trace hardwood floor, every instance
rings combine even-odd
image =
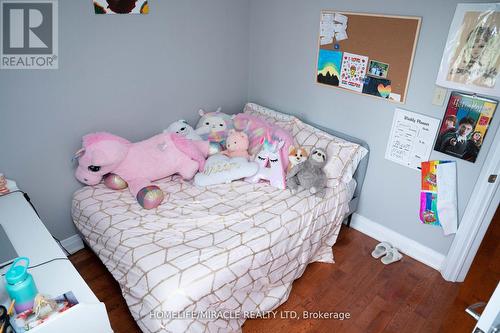
[[[499,279],[499,260],[491,260],[494,253],[499,259],[500,251],[498,245],[487,245],[485,257],[478,256],[474,264],[479,261],[478,271],[485,265],[497,275],[470,272],[471,281],[460,284],[445,282],[438,272],[406,256],[400,262],[386,266],[369,256],[376,241],[352,229],[344,228],[334,248],[336,264],[314,263],[308,266],[302,277],[295,282],[288,301],[276,310],[278,319],[257,319],[247,320],[243,327],[243,333],[278,332],[296,333],[301,332],[340,332],[344,333],[407,332],[471,332],[475,322],[463,311],[465,307],[475,302],[469,297],[485,300],[489,299],[488,290],[478,292],[480,280],[487,279],[489,287]],[[99,299],[106,304],[112,327],[116,333],[140,331],[128,310],[117,283],[96,256],[87,248],[71,256],[71,260]],[[347,320],[319,319],[300,320],[279,318],[280,314],[284,315],[294,310],[300,316],[304,311],[317,312],[348,312],[351,318]],[[499,237],[498,227],[494,236]]]
[[[460,286],[459,293],[454,302],[443,325],[443,329],[450,332],[455,328],[452,332],[461,333],[470,333],[476,322],[472,317],[468,316],[462,319],[463,309],[472,304],[483,301],[487,302],[494,291],[500,280],[500,212],[497,208],[496,214],[491,223],[465,280]],[[462,323],[459,327],[454,327],[457,320]]]

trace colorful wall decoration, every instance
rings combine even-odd
[[[338,86],[339,82],[342,60],[342,52],[329,50],[319,50],[318,63],[317,82],[334,86]]]
[[[94,0],[93,2],[95,14],[148,14],[149,10],[148,2],[145,0]]]
[[[490,123],[496,109],[498,102],[494,100],[473,95],[456,92],[452,92],[446,110],[434,149],[443,153],[472,162],[475,162],[480,151]]]

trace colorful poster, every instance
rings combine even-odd
[[[146,0],[93,0],[95,14],[148,14],[149,10],[148,3]]]
[[[317,78],[317,82],[325,84],[334,86],[338,86],[339,82],[340,72],[342,60],[342,52],[320,49],[319,54],[318,61]]]
[[[369,76],[365,78],[362,91],[363,93],[372,95],[384,98],[389,98],[391,94],[391,81],[387,79],[372,77]]]
[[[359,92],[362,92],[364,79],[366,75],[368,62],[368,57],[360,55],[353,54],[345,52],[343,55],[341,70],[341,76],[339,86],[348,89]]]
[[[421,163],[421,184],[420,207],[420,219],[424,224],[442,226],[445,235],[456,233],[458,225],[456,168],[456,161],[443,161],[436,160],[432,161],[426,161]]]
[[[434,147],[434,150],[462,159],[472,162],[475,162],[490,123],[496,109],[498,102],[494,100],[456,92],[452,92],[443,119],[439,134]]]

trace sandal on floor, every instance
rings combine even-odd
[[[374,252],[373,250],[371,254],[375,259],[377,259],[388,253],[389,250],[392,249],[392,245],[390,243],[386,242],[382,242],[375,246]]]
[[[403,256],[402,255],[396,248],[391,248],[387,253],[381,260],[383,264],[387,265],[398,261],[402,259]]]

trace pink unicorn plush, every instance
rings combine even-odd
[[[173,133],[163,133],[137,143],[131,143],[125,139],[108,133],[102,132],[87,135],[83,137],[83,146],[75,155],[79,163],[75,176],[81,182],[87,185],[97,185],[105,176],[105,184],[112,189],[123,189],[127,187],[143,208],[148,209],[156,208],[164,199],[164,194],[160,188],[150,182],[178,173],[184,179],[191,179],[199,171],[203,171],[206,158],[208,154],[209,145],[207,141],[191,141],[181,135]]]

